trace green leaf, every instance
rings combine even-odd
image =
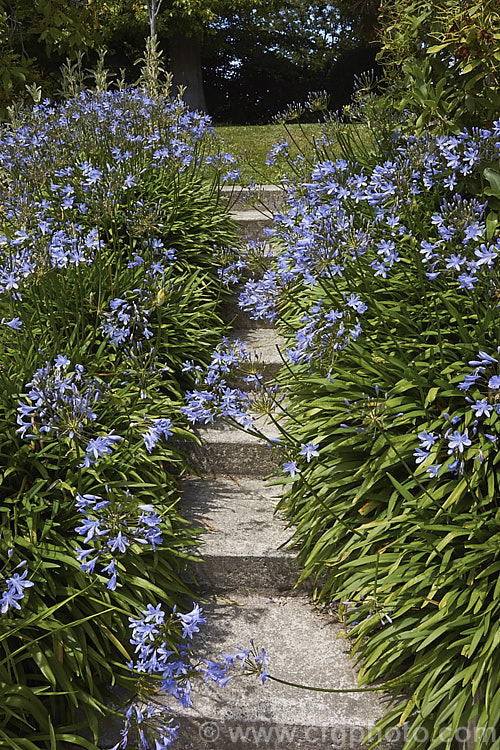
[[[483,170],[483,174],[485,178],[490,184],[490,188],[485,188],[485,193],[488,195],[495,196],[496,198],[500,198],[500,172],[488,167]]]
[[[451,42],[445,42],[447,43],[443,43],[436,45],[434,45],[428,48],[427,47],[426,53],[430,55],[434,55],[440,52],[450,46]]]
[[[497,227],[499,223],[499,212],[490,211],[487,215],[486,220],[487,238],[490,242],[494,238]]]
[[[49,715],[48,720],[49,732],[50,742],[50,746],[51,750],[57,750],[57,742],[53,726]]]
[[[413,503],[414,497],[410,491],[406,488],[397,480],[390,474],[388,473],[386,474],[393,485],[398,491],[409,503]]]
[[[439,393],[440,389],[439,387],[433,387],[429,389],[426,397],[425,404],[426,405],[433,403]]]

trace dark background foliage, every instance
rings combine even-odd
[[[350,101],[357,75],[368,70],[381,71],[374,58],[379,48],[375,40],[375,16],[354,3],[294,0],[283,2],[266,0],[248,7],[243,3],[209,3],[204,10],[193,0],[190,4],[192,16],[180,19],[174,3],[164,0],[156,23],[159,46],[165,53],[167,69],[174,71],[174,85],[182,82],[177,57],[180,43],[185,36],[186,57],[182,62],[186,69],[188,92],[204,85],[192,106],[207,109],[217,123],[260,124],[268,122],[292,102],[304,102],[311,91],[327,91],[334,112]],[[106,49],[106,66],[114,77],[125,76],[126,83],[134,83],[139,75],[135,63],[143,54],[145,40],[150,30],[147,14],[138,5],[126,0],[107,0],[103,2],[65,3],[60,0],[37,0],[28,14],[25,0],[0,1],[0,101],[5,109],[15,96],[27,96],[25,85],[41,85],[43,96],[58,97],[61,86],[60,68],[68,56],[74,61],[78,52],[85,52],[84,67],[90,69],[95,65],[98,49]]]
[[[277,50],[264,50],[254,46],[249,48],[239,67],[231,71],[229,58],[222,49],[215,50],[206,58],[204,67],[205,87],[208,108],[215,122],[242,124],[264,124],[288,107],[291,102],[306,102],[309,92],[326,91],[329,97],[330,110],[338,111],[351,100],[357,77],[364,72],[373,70],[378,75],[381,69],[375,61],[376,48],[367,46],[346,51],[339,60],[327,60],[322,68],[315,70],[286,58]],[[219,71],[222,66],[228,68],[228,77],[222,77]]]

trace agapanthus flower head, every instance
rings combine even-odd
[[[136,498],[129,492],[116,492],[105,486],[106,498],[99,495],[77,493],[76,506],[83,516],[75,530],[79,535],[84,537],[83,544],[89,546],[77,549],[77,556],[83,571],[90,574],[96,573],[96,563],[100,564],[100,573],[108,577],[107,588],[111,590],[116,589],[120,569],[118,563],[133,545],[139,544],[146,548],[149,546],[154,550],[163,543],[162,521],[153,505],[146,505],[137,502]],[[154,613],[148,609],[146,616],[150,621]]]
[[[124,298],[115,298],[110,301],[111,312],[105,313],[104,317],[105,321],[102,325],[102,330],[116,348],[123,348],[125,345],[129,347],[135,343],[144,339],[149,340],[153,335],[149,328],[149,320],[151,312],[151,300],[141,292],[137,295],[132,294]]]
[[[21,330],[22,326],[22,322],[19,317],[16,317],[8,321],[4,318],[1,319],[0,323],[9,327],[14,330]]]
[[[222,662],[218,662],[210,659],[204,659],[200,669],[206,681],[213,681],[220,687],[224,687],[232,677],[251,675],[258,675],[262,684],[266,682],[268,675],[266,667],[269,666],[269,660],[266,652],[264,648],[259,649],[255,645],[253,639],[250,639],[251,648],[247,649],[239,648],[235,653],[231,654],[225,653],[221,654]]]
[[[121,436],[114,434],[114,430],[106,435],[96,437],[89,440],[85,448],[85,453],[83,461],[79,466],[82,467],[87,468],[106,456],[111,454],[114,444],[118,441],[122,439]]]
[[[190,661],[191,654],[186,644],[182,642],[173,649],[168,644],[171,638],[172,628],[175,620],[180,620],[183,628],[183,640],[191,638],[193,633],[199,630],[198,626],[206,623],[200,608],[196,603],[190,613],[178,613],[175,609],[169,618],[161,606],[153,607],[149,605],[139,618],[129,618],[132,631],[130,642],[135,648],[136,658],[129,664],[130,668],[140,673],[161,675],[161,689],[186,707],[191,706],[191,676],[196,671]]]
[[[202,610],[198,604],[194,604],[193,609],[189,612],[184,614],[177,612],[177,616],[181,622],[183,630],[182,635],[183,639],[187,638],[191,639],[194,633],[199,632],[199,625],[206,624],[206,620],[202,615]]]
[[[187,405],[181,407],[181,411],[191,423],[201,422],[207,424],[218,418],[225,418],[234,421],[245,429],[251,428],[255,418],[249,413],[254,396],[249,392],[237,387],[232,387],[227,383],[228,379],[243,375],[251,371],[253,383],[259,388],[260,382],[259,373],[254,371],[258,366],[258,362],[238,338],[232,341],[224,337],[222,342],[212,354],[212,359],[205,371],[199,374],[197,382],[205,387],[186,392]]]
[[[500,389],[500,375],[494,375],[489,379],[488,383],[488,387],[496,391]]]
[[[414,453],[415,461],[417,464],[422,463],[427,460],[427,459],[430,455],[430,451],[423,450],[422,448],[417,448]]]
[[[155,418],[151,423],[147,432],[143,436],[144,443],[149,453],[153,451],[158,442],[162,436],[167,440],[173,434],[172,429],[172,421],[168,418]]]
[[[297,465],[296,461],[289,460],[283,463],[282,468],[284,473],[289,474],[291,478],[294,478],[297,474],[301,472]]]
[[[319,449],[318,451],[319,446],[311,441],[306,444],[301,444],[301,450],[299,451],[299,455],[304,456],[307,462],[309,463],[313,457],[319,456]]]
[[[490,404],[486,398],[478,399],[471,407],[472,410],[477,418],[482,417],[489,417],[492,413],[494,408],[492,404]]]
[[[178,735],[179,726],[173,724],[173,717],[168,718],[168,709],[149,700],[144,702],[137,699],[137,702],[131,704],[125,712],[123,728],[121,732],[122,738],[111,750],[125,750],[138,742],[140,750],[165,750],[170,747]]]
[[[0,614],[6,614],[10,609],[21,610],[21,606],[20,601],[25,597],[26,589],[35,586],[34,582],[27,578],[28,572],[26,567],[22,573],[14,572],[10,576],[3,579],[0,576]],[[26,566],[26,562],[25,560],[14,567],[18,569]],[[2,590],[6,584],[7,588]]]
[[[425,450],[429,450],[433,446],[437,439],[437,436],[433,433],[429,433],[425,430],[422,431],[424,432],[417,434],[420,441],[420,446]]]
[[[95,405],[102,399],[104,386],[94,378],[84,377],[84,368],[77,364],[70,370],[70,360],[64,355],[58,355],[53,362],[48,362],[36,371],[31,381],[26,384],[28,403],[19,401],[17,422],[20,426],[18,430],[22,437],[34,438],[44,435],[53,435],[58,438],[67,437],[72,440],[82,437],[87,426],[96,420]]]

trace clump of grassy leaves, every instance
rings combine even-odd
[[[177,441],[192,438],[178,409],[186,381],[183,362],[199,367],[226,327],[218,312],[223,293],[218,272],[226,248],[235,242],[232,225],[219,198],[221,181],[232,159],[216,150],[207,117],[187,112],[181,103],[138,88],[120,91],[86,92],[57,106],[47,102],[17,113],[18,123],[2,130],[2,193],[0,249],[0,561],[0,704],[0,746],[14,748],[53,748],[64,742],[92,749],[96,744],[80,735],[80,726],[90,727],[97,738],[97,715],[105,710],[103,687],[118,683],[133,690],[136,676],[124,663],[132,661],[128,620],[158,601],[167,612],[193,594],[181,577],[196,535],[178,513],[178,478],[188,465]],[[174,650],[181,639],[180,623],[173,625],[167,641]],[[77,724],[78,709],[83,710],[82,725]]]
[[[460,731],[476,721],[475,748],[497,748],[500,705],[498,630],[499,557],[498,454],[500,403],[498,316],[498,260],[500,253],[497,176],[499,122],[489,130],[461,131],[456,138],[401,136],[355,145],[344,128],[339,137],[343,157],[318,158],[311,168],[306,160],[291,166],[285,215],[276,220],[275,252],[261,278],[248,282],[239,303],[255,317],[273,319],[287,341],[277,403],[282,434],[279,446],[285,492],[279,507],[289,519],[304,579],[313,576],[320,600],[337,603],[359,659],[361,685],[382,681],[395,700],[372,734],[374,748],[382,731],[407,724],[405,750],[418,747],[424,736],[427,748],[451,748]],[[276,391],[264,388],[264,397],[254,396],[266,411]],[[376,132],[377,109],[369,109],[372,132]],[[274,156],[287,157],[286,150],[276,147]],[[290,177],[299,164],[302,176]],[[382,120],[379,133],[388,132]]]

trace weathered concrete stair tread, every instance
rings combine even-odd
[[[274,194],[281,195],[285,193],[284,189],[280,185],[272,184],[260,184],[262,185],[257,185],[252,188],[252,192],[258,191],[257,192],[265,194]],[[244,196],[248,195],[250,188],[248,187],[234,184],[232,185],[226,185],[222,186],[221,191],[222,195],[225,196],[236,194]]]
[[[292,554],[277,549],[288,541],[290,534],[285,531],[283,522],[274,513],[275,506],[279,498],[280,492],[278,487],[267,487],[259,480],[248,478],[235,478],[219,477],[212,480],[193,478],[184,481],[182,485],[183,492],[182,509],[183,515],[190,520],[201,521],[209,531],[203,538],[203,555],[216,553],[242,555],[267,555],[280,558]]]
[[[330,694],[300,690],[269,681],[263,687],[256,676],[231,680],[223,690],[209,683],[196,686],[195,706],[184,711],[176,706],[166,696],[159,699],[174,709],[182,730],[176,745],[181,750],[215,747],[219,750],[247,748],[254,745],[251,727],[271,730],[270,741],[261,745],[284,750],[304,748],[359,748],[365,730],[373,725],[382,716],[386,698],[370,692]],[[270,661],[269,672],[277,677],[314,686],[336,688],[356,688],[357,682],[345,640],[336,639],[341,627],[326,615],[316,613],[306,600],[297,597],[271,598],[261,595],[237,596],[233,603],[219,599],[204,607],[208,621],[199,640],[200,648],[216,661],[221,652],[232,653],[240,646],[249,648],[249,639],[253,638],[256,646],[266,648]],[[219,735],[211,744],[203,742],[203,727],[208,722],[213,725],[212,731]],[[250,741],[236,740],[234,732],[238,726],[243,733],[250,730]],[[279,733],[284,727],[293,733],[291,738],[279,740]],[[395,746],[382,744],[379,748]]]
[[[240,339],[249,350],[258,355],[260,360],[264,363],[282,365],[282,360],[278,351],[278,346],[281,350],[285,344],[285,340],[273,329],[258,328],[254,329],[232,330],[231,339]]]
[[[231,217],[236,221],[244,223],[257,221],[262,223],[263,226],[268,226],[272,225],[273,214],[271,212],[264,209],[260,210],[255,208],[246,208],[248,209],[238,208],[230,212]]]
[[[283,363],[279,352],[284,350],[285,340],[273,329],[267,328],[243,328],[241,329],[234,329],[231,335],[232,340],[239,339],[251,353],[251,361],[243,363],[237,375],[228,376],[227,381],[231,386],[247,390],[251,387],[244,381],[243,376],[260,373],[265,381],[277,374]]]
[[[251,434],[247,431],[235,428],[227,424],[219,423],[203,427],[199,427],[197,431],[200,437],[204,442],[218,444],[225,442],[229,442],[243,446],[250,446],[256,444],[267,446],[267,441],[279,438],[280,432],[272,422],[267,415],[254,417],[254,426],[263,432],[265,439],[262,439]]]
[[[201,469],[204,474],[220,475],[251,476],[262,478],[275,471],[276,465],[276,458],[265,440],[256,437],[244,431],[222,424],[218,424],[202,428],[197,431],[203,446],[185,445],[199,463]],[[264,417],[256,419],[256,424],[263,429],[266,439],[279,438],[279,433],[275,426]]]
[[[253,209],[248,210],[234,210],[230,212],[231,217],[237,224],[237,231],[240,237],[253,241],[263,242],[266,238],[266,234],[262,231],[265,229],[271,229],[274,225],[271,211],[267,216],[260,211]]]
[[[273,185],[262,185],[251,191],[247,188],[227,185],[222,188],[222,197],[229,201],[231,206],[246,207],[251,207],[255,203],[271,210],[276,209],[281,209],[286,199],[286,193],[284,189],[279,186]]]
[[[183,516],[208,532],[201,537],[202,544],[198,551],[204,563],[193,566],[193,571],[203,591],[208,590],[214,592],[259,590],[290,591],[296,583],[299,574],[293,553],[280,547],[288,542],[290,535],[285,529],[284,522],[273,513],[280,492],[278,487],[265,487],[261,480],[246,478],[218,478],[211,480],[203,480],[192,478],[183,482],[183,496],[181,508]]]

